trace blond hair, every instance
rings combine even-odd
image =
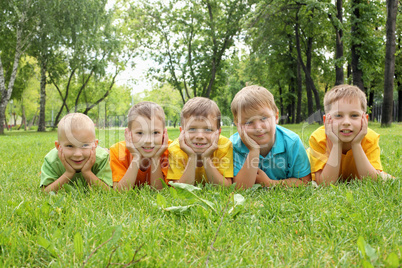
[[[257,112],[261,108],[268,108],[272,110],[276,114],[278,113],[278,109],[275,103],[274,97],[271,92],[270,92],[265,88],[260,86],[254,85],[250,85],[252,86],[247,86],[242,89],[237,93],[232,101],[231,106],[231,110],[236,123],[238,119],[238,114],[246,110],[252,112]]]
[[[80,113],[71,113],[66,115],[62,118],[58,124],[58,136],[60,139],[60,135],[65,134],[68,132],[70,133],[73,131],[87,130],[91,131],[95,136],[95,127],[93,121],[87,115]]]
[[[365,93],[357,87],[351,85],[343,84],[334,87],[324,95],[324,105],[325,113],[328,113],[331,109],[331,105],[337,101],[341,99],[346,99],[344,100],[352,101],[357,99],[360,100],[361,108],[364,112],[366,112],[367,106],[367,101]]]
[[[216,121],[218,130],[220,127],[221,113],[219,108],[216,103],[212,100],[204,97],[196,97],[187,101],[183,107],[181,114],[181,123],[183,126],[185,120],[191,117],[206,118],[212,116]]]
[[[141,102],[135,105],[129,110],[128,115],[128,128],[131,129],[132,122],[134,121],[137,116],[142,116],[148,118],[150,121],[155,116],[162,121],[163,125],[164,128],[165,126],[165,115],[164,111],[161,106],[153,102],[144,101],[146,102]]]

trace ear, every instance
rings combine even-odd
[[[180,128],[180,132],[182,132],[182,127],[180,126],[179,130]]]
[[[221,128],[219,128],[219,136],[221,133]]]
[[[95,147],[99,146],[98,145],[98,139],[95,139],[94,144],[95,142]]]
[[[325,113],[323,116],[323,121],[325,124],[326,117]]]
[[[277,112],[275,117],[275,121],[277,125],[279,121],[279,112]]]
[[[365,114],[366,119],[368,120],[369,119],[369,115],[367,114]]]
[[[61,145],[57,142],[59,141],[55,141],[55,148],[58,150],[60,146]]]

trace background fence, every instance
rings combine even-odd
[[[381,122],[382,115],[383,103],[377,103],[379,104],[374,104],[372,108],[372,117],[371,117],[373,121]],[[398,114],[399,110],[398,101],[394,101],[393,104],[393,115],[392,113],[393,122],[397,122],[398,120]]]

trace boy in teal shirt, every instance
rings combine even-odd
[[[311,178],[310,164],[304,147],[298,135],[288,129],[278,126],[278,109],[274,101],[274,97],[267,89],[257,86],[248,86],[239,91],[232,101],[231,108],[237,128],[238,132],[229,137],[233,144],[234,177],[233,182],[236,183],[238,188],[249,188],[256,184],[261,184],[267,186],[271,186],[279,184],[291,186],[297,186],[309,182]]]

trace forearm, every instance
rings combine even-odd
[[[354,156],[356,166],[359,177],[359,179],[361,179],[368,176],[372,178],[373,179],[377,179],[378,171],[372,166],[367,157],[360,143],[356,145],[352,145],[353,156]]]
[[[339,178],[340,174],[341,161],[342,153],[342,149],[341,145],[333,145],[329,156],[327,162],[322,170],[323,171],[316,172],[316,183],[320,185],[325,184],[329,185],[329,184],[337,182]]]
[[[133,160],[129,166],[125,174],[121,179],[120,181],[114,183],[114,184],[113,188],[118,191],[129,190],[133,188],[136,182],[137,177],[139,169],[139,162]]]
[[[48,185],[44,188],[44,191],[50,193],[48,192],[54,191],[52,192],[57,192],[62,186],[70,181],[70,180],[74,175],[67,172],[64,173],[64,174],[60,176],[57,180],[52,183]]]
[[[298,178],[286,178],[288,179],[278,180],[272,180],[270,181],[268,186],[280,185],[292,187],[298,187],[298,186],[307,184],[307,181],[304,181]]]
[[[90,187],[94,185],[98,186],[106,190],[108,190],[110,189],[108,185],[97,177],[92,171],[89,171],[82,174],[84,178]]]
[[[151,172],[150,185],[156,189],[159,190],[163,188],[163,184],[161,180],[162,178],[162,181],[164,177],[163,174],[161,167],[160,160],[159,158],[157,159],[152,159],[151,166]]]
[[[239,189],[241,188],[246,189],[250,188],[256,183],[256,179],[258,170],[259,158],[259,152],[252,152],[250,151],[243,165],[243,166],[238,173],[233,179],[233,183],[236,183],[236,188]]]
[[[207,158],[203,160],[203,163],[208,180],[210,182],[214,184],[226,186],[230,186],[232,184],[232,180],[231,178],[227,178],[222,175],[213,164],[210,158]]]
[[[196,154],[195,156],[189,156],[187,164],[185,169],[181,177],[177,182],[181,183],[185,183],[193,185],[195,184],[195,173],[197,158]]]

